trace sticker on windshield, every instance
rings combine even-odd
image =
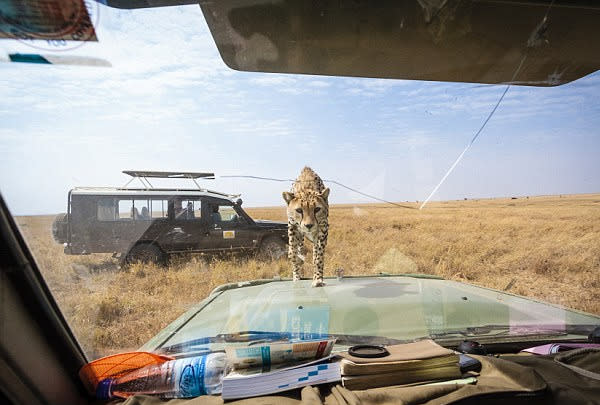
[[[320,306],[314,306],[310,307],[302,306],[287,311],[287,325],[286,329],[292,333],[292,338],[303,340],[319,339],[328,336],[329,316],[329,306],[324,305]]]
[[[97,10],[97,2],[92,2],[81,0],[62,1],[58,0],[23,0],[19,1],[11,0],[3,0],[2,5],[2,14],[0,18],[0,38],[8,38],[22,40],[47,40],[49,45],[55,44],[59,46],[67,41],[98,41],[89,13],[90,9]]]
[[[223,231],[223,238],[226,239],[234,239],[235,237],[235,231],[231,230],[227,231]]]

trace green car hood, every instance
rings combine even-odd
[[[527,335],[548,335],[550,331],[567,338],[572,325],[600,325],[600,317],[503,292],[425,275],[355,277],[326,279],[326,287],[312,288],[310,279],[297,282],[278,280],[262,280],[222,286],[214,290],[208,298],[184,314],[141,348],[145,350],[154,350],[162,346],[178,344],[199,338],[246,331],[290,332],[295,337],[302,339],[316,338],[325,335],[348,335],[408,341],[424,337],[448,337],[462,340],[476,334],[486,334],[497,337],[511,338]]]

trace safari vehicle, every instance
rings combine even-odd
[[[265,258],[279,258],[286,254],[287,224],[253,219],[243,210],[240,197],[200,188],[195,179],[215,177],[213,173],[180,172],[123,171],[134,179],[139,179],[145,188],[128,188],[130,182],[121,188],[76,187],[68,192],[67,213],[58,215],[53,224],[53,236],[56,241],[64,244],[64,253],[72,255],[78,255],[94,253],[113,253],[120,256],[125,264],[137,262],[148,262],[163,263],[171,253],[257,252]],[[153,188],[148,178],[190,179],[197,185],[197,189]]]

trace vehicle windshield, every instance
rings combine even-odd
[[[599,317],[527,300],[518,296],[504,295],[492,290],[474,287],[425,275],[414,274],[409,276],[376,276],[328,280],[329,288],[307,288],[308,282],[265,281],[244,287],[230,286],[226,289],[216,291],[202,304],[190,310],[146,344],[144,349],[164,351],[170,354],[202,350],[218,350],[231,343],[298,339],[303,340],[336,337],[338,345],[396,343],[431,337],[443,343],[472,339],[494,342],[503,337],[539,341],[541,337],[566,339],[588,335],[598,322]]]
[[[235,71],[213,28],[220,16],[203,13],[198,4],[126,10],[85,2],[98,41],[2,39],[0,47],[8,57],[1,65],[0,190],[39,266],[44,279],[89,360],[139,348],[174,353],[218,349],[241,340],[230,336],[250,334],[248,341],[337,337],[339,347],[360,343],[403,342],[428,337],[449,345],[467,338],[491,342],[583,339],[600,321],[600,74],[596,73],[553,87],[570,65],[566,61],[542,87],[472,81],[446,70],[441,57],[428,63],[433,76],[447,74],[449,81],[349,77],[354,75],[275,73],[270,61],[283,57],[327,71],[339,55],[325,47],[302,54],[268,41],[264,35],[240,30],[231,35],[241,41],[234,57]],[[449,33],[433,18],[426,28],[433,48],[443,48],[472,25],[448,26]],[[514,74],[529,74],[545,56],[529,50]],[[493,77],[514,54],[475,67],[482,77]],[[407,66],[425,66],[418,53],[412,49],[404,59]],[[356,41],[356,48],[375,47],[379,38],[367,36]],[[528,47],[553,45],[533,36]],[[232,12],[227,18],[240,24],[245,20]],[[386,67],[382,58],[373,58],[372,65]],[[304,39],[320,34],[312,29]]]

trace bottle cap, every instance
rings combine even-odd
[[[106,400],[111,399],[110,388],[110,387],[112,383],[112,379],[104,379],[97,385],[96,392],[96,397],[97,399]]]

